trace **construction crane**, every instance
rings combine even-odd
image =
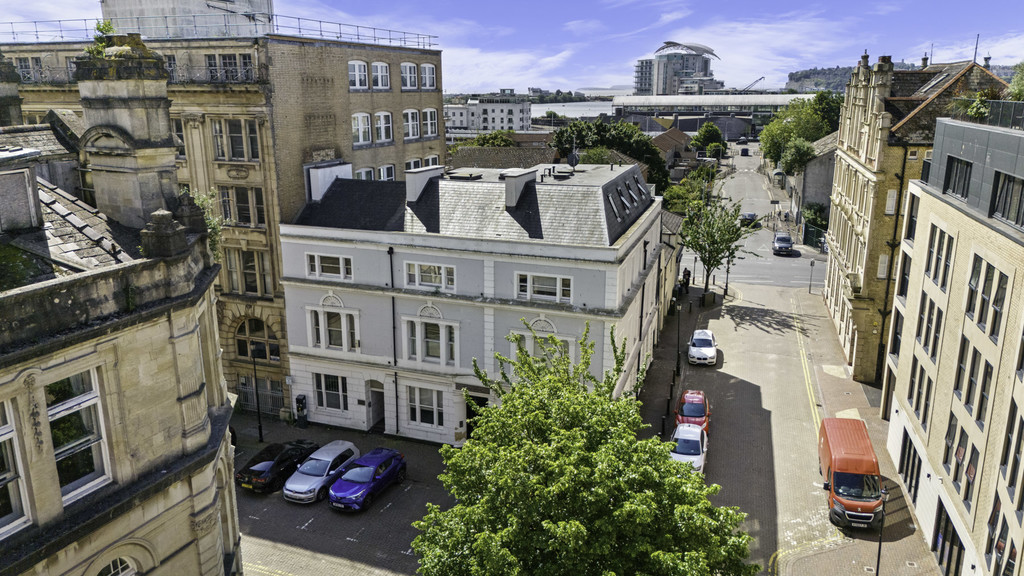
[[[760,82],[765,79],[764,75],[740,90],[740,92],[744,92],[751,89],[754,86]]]

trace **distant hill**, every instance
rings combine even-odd
[[[845,92],[845,85],[850,79],[854,68],[850,66],[837,66],[833,68],[813,68],[789,73],[785,89],[800,92],[814,92],[822,90],[829,90],[837,92]],[[1013,75],[1013,65],[991,65],[991,71],[1004,80],[1009,81]],[[918,68],[915,64],[903,62],[894,62],[894,69],[899,70],[910,70]]]

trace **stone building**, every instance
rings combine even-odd
[[[84,148],[94,166],[110,166],[109,156],[116,155],[122,181],[97,175],[99,210],[36,176],[38,149],[11,147],[0,148],[0,543],[3,547],[0,574],[96,574],[216,575],[241,573],[238,520],[233,480],[233,452],[228,435],[231,407],[218,355],[220,351],[214,283],[220,270],[209,250],[204,219],[194,204],[174,196],[175,216],[160,207],[134,227],[119,224],[105,214],[106,208],[127,214],[174,189],[174,157],[167,106],[165,70],[159,60],[133,55],[98,63],[78,86],[88,98],[109,98],[113,93],[127,115],[106,108],[102,115],[87,114]],[[110,64],[119,69],[103,73],[96,70]]]
[[[335,181],[303,211],[296,223],[281,226],[293,391],[308,398],[310,421],[460,445],[467,436],[472,409],[462,395],[467,390],[479,406],[496,400],[474,374],[474,360],[493,378],[499,374],[494,354],[515,355],[509,335],[524,335],[529,351],[541,350],[534,337],[551,337],[577,362],[581,356],[578,342],[587,329],[595,348],[590,371],[598,378],[613,366],[611,330],[626,352],[624,373],[614,393],[631,393],[638,371],[648,363],[677,278],[679,220],[664,229],[660,198],[653,197],[637,166],[580,165],[573,171],[558,165],[541,165],[525,169],[461,169],[443,175],[440,167],[411,172],[404,183]],[[357,213],[348,208],[354,204],[367,208]]]
[[[217,302],[225,375],[230,389],[239,391],[242,406],[255,410],[254,382],[261,392],[261,409],[275,417],[290,406],[289,373],[278,225],[293,222],[309,198],[309,183],[337,175],[350,178],[400,180],[405,170],[446,162],[443,133],[441,56],[430,36],[274,15],[256,28],[235,27],[230,35],[207,35],[209,15],[198,15],[188,35],[176,23],[147,25],[146,45],[161,56],[169,76],[167,89],[177,184],[201,192],[211,191],[224,224]],[[78,23],[32,23],[39,32],[24,33],[0,42],[0,50],[13,59],[22,80],[17,89],[27,123],[41,122],[51,110],[70,110],[80,116],[86,107],[71,71],[93,33]],[[68,190],[91,201],[97,172],[83,157],[81,190]],[[35,38],[50,37],[45,27],[63,24],[63,38],[80,31],[82,41],[42,41]],[[114,27],[138,25],[138,16],[113,21]]]
[[[899,479],[922,536],[937,556],[943,574],[1012,575],[1019,573],[1016,567],[1024,542],[1024,482],[1021,462],[1024,457],[1024,161],[1024,103],[991,102],[992,114],[980,122],[939,119],[935,131],[933,153],[922,178],[910,180],[897,245],[898,271],[885,366],[885,390],[892,396],[887,450],[898,465]],[[1014,125],[998,121],[1010,117],[1012,112]]]
[[[892,292],[892,274],[901,218],[898,212],[909,181],[920,177],[922,164],[932,145],[936,117],[946,114],[955,95],[971,95],[987,87],[1003,88],[1006,84],[983,67],[971,62],[927,64],[916,70],[894,70],[890,57],[882,55],[873,67],[865,53],[848,83],[840,119],[827,239],[830,254],[824,297],[856,381],[880,382]],[[883,402],[883,413],[887,413],[888,397]]]

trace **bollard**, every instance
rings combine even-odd
[[[662,416],[661,436],[664,437],[666,434],[666,416]]]

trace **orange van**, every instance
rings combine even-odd
[[[818,446],[819,458],[819,473],[824,475],[824,490],[828,492],[829,520],[838,527],[878,528],[884,515],[879,464],[871,443],[865,423],[858,419],[826,418],[821,421]]]

